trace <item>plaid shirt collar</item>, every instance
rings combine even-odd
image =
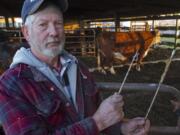
[[[77,63],[78,62],[76,58],[72,55],[68,53],[65,51],[63,51],[63,53],[60,58],[60,61],[62,65],[62,70],[61,68],[60,76],[63,76],[64,73],[67,68],[73,64]],[[36,69],[34,67],[28,66],[32,72],[32,74],[28,73],[27,70],[21,70],[19,73],[19,77],[20,76],[31,78],[38,82],[50,80],[48,78],[44,77],[44,75]],[[21,63],[22,69],[24,69],[25,68],[23,63],[22,65]]]

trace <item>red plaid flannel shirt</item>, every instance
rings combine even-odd
[[[81,63],[78,67],[77,84],[77,99],[76,97],[79,112],[77,112],[71,103],[67,99],[59,89],[46,77],[41,73],[34,68],[29,66],[25,64],[20,64],[15,67],[6,71],[0,78],[0,120],[5,131],[6,135],[70,135],[95,135],[100,134],[94,121],[91,117],[96,110],[98,106],[99,100],[99,95],[96,88],[92,78],[87,70]],[[88,77],[86,78],[83,77],[82,73]]]

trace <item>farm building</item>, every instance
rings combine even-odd
[[[108,0],[69,0],[69,10],[64,14],[65,22],[64,26],[66,38],[65,49],[81,60],[87,65],[95,80],[103,98],[121,89],[125,100],[125,117],[130,118],[137,116],[146,116],[153,97],[155,98],[153,105],[147,117],[151,120],[151,126],[150,135],[180,135],[180,117],[178,113],[173,112],[173,105],[169,102],[172,100],[176,100],[180,101],[180,0],[174,0],[116,0],[110,1]],[[17,49],[23,46],[29,47],[21,32],[22,20],[20,17],[22,4],[24,0],[12,0],[14,1],[1,0],[0,9],[0,73],[2,74],[9,66],[12,61],[12,58]],[[136,57],[137,61],[134,60],[137,51],[140,57]],[[0,134],[4,135],[3,128]],[[108,48],[104,46],[108,43]],[[111,70],[113,66],[113,71]]]

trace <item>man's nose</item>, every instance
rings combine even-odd
[[[49,35],[52,36],[57,36],[58,34],[58,28],[57,30],[54,24],[50,24],[49,27],[48,31],[49,29]]]

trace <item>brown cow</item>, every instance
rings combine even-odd
[[[97,42],[100,58],[100,65],[103,72],[105,72],[105,66],[110,67],[110,71],[112,74],[116,74],[115,73],[113,66],[113,63],[119,61],[122,63],[130,62],[131,61],[133,56],[135,55],[136,51],[138,51],[137,65],[138,66],[140,71],[140,65],[143,59],[147,54],[149,50],[150,46],[151,46],[160,42],[160,34],[159,32],[151,31],[140,31],[136,32],[104,32],[100,33],[97,37]]]

